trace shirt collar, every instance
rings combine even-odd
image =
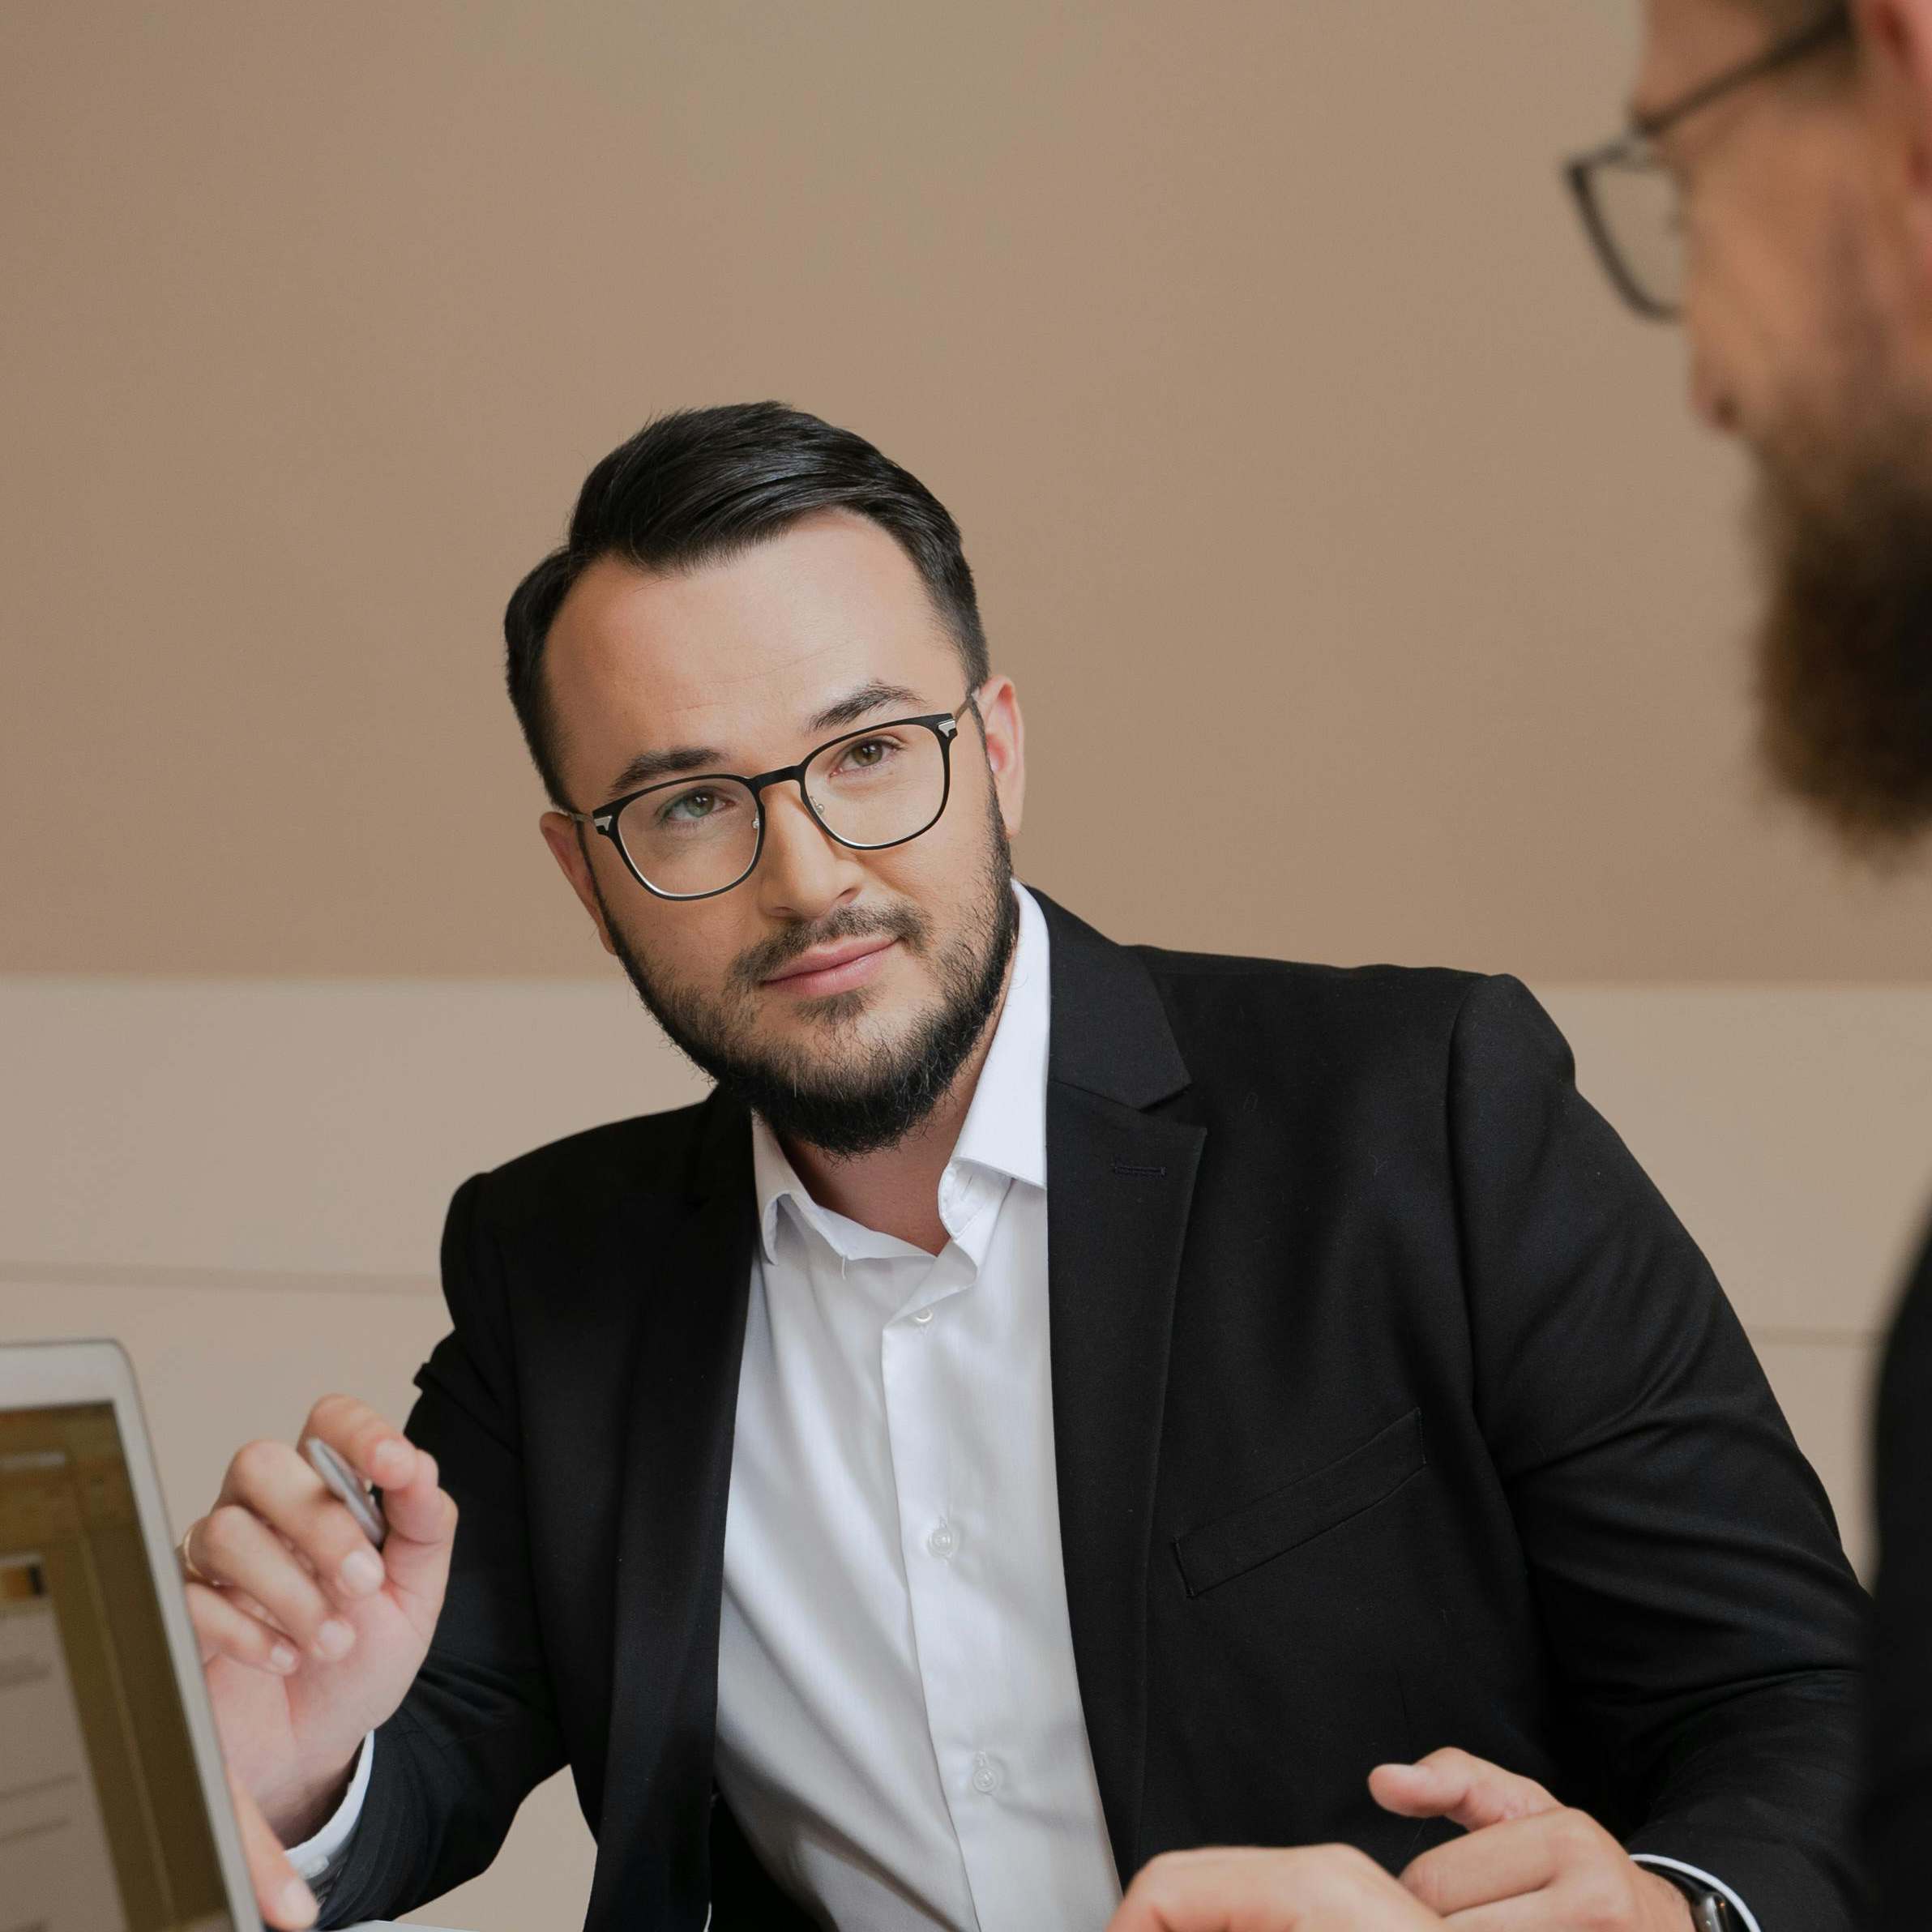
[[[1030,893],[1015,881],[1013,888],[1019,903],[1019,928],[1006,997],[949,1166],[963,1161],[1043,1189],[1046,1180],[1045,1121],[1050,1015],[1049,939],[1044,914]],[[780,1201],[789,1195],[800,1215],[814,1220],[821,1213],[768,1124],[754,1112],[750,1120],[760,1238],[767,1263],[776,1262],[776,1227]],[[876,1234],[884,1252],[901,1253],[902,1245]]]

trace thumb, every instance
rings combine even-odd
[[[1400,1816],[1420,1819],[1444,1817],[1470,1831],[1559,1808],[1557,1801],[1540,1785],[1459,1749],[1440,1749],[1413,1763],[1389,1763],[1376,1767],[1369,1777],[1370,1793],[1381,1807]]]

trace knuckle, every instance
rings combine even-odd
[[[1443,1901],[1443,1883],[1441,1862],[1429,1854],[1413,1861],[1401,1874],[1400,1884],[1431,1911],[1439,1911]]]
[[[1558,1849],[1571,1858],[1580,1858],[1596,1849],[1602,1834],[1596,1822],[1585,1813],[1574,1808],[1564,1808],[1552,1814],[1551,1832]]]
[[[312,1406],[308,1416],[307,1433],[327,1434],[350,1423],[361,1405],[352,1398],[340,1393],[331,1393],[320,1397]]]
[[[218,1506],[200,1524],[193,1546],[199,1558],[211,1559],[216,1564],[225,1565],[235,1560],[246,1548],[254,1519],[250,1511],[237,1503]]]
[[[1140,1907],[1156,1906],[1175,1900],[1182,1870],[1181,1861],[1172,1853],[1161,1853],[1149,1861],[1134,1878],[1126,1896]]]
[[[233,1458],[230,1467],[237,1488],[246,1492],[258,1491],[272,1477],[285,1452],[281,1445],[266,1439],[256,1439],[244,1445]]]
[[[1318,1845],[1308,1857],[1326,1894],[1340,1902],[1357,1898],[1383,1879],[1381,1866],[1353,1845]]]
[[[1310,1848],[1306,1857],[1314,1869],[1327,1877],[1350,1887],[1357,1887],[1369,1870],[1376,1869],[1370,1857],[1353,1846],[1340,1843],[1329,1843]]]

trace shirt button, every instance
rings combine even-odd
[[[934,1319],[934,1310],[929,1306],[917,1310],[913,1317],[914,1323],[921,1327],[928,1326]]]
[[[927,1546],[931,1554],[943,1559],[949,1558],[957,1549],[959,1541],[957,1533],[951,1524],[942,1520],[929,1533]]]
[[[975,1755],[971,1780],[973,1789],[982,1794],[990,1794],[998,1790],[1002,1781],[1002,1773],[997,1762],[982,1751]]]

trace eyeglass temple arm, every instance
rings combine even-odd
[[[1626,139],[1652,140],[1697,110],[1750,82],[1791,63],[1855,28],[1850,9],[1842,0],[1837,0],[1809,24],[1742,65],[1718,76],[1656,114],[1633,118]]]

